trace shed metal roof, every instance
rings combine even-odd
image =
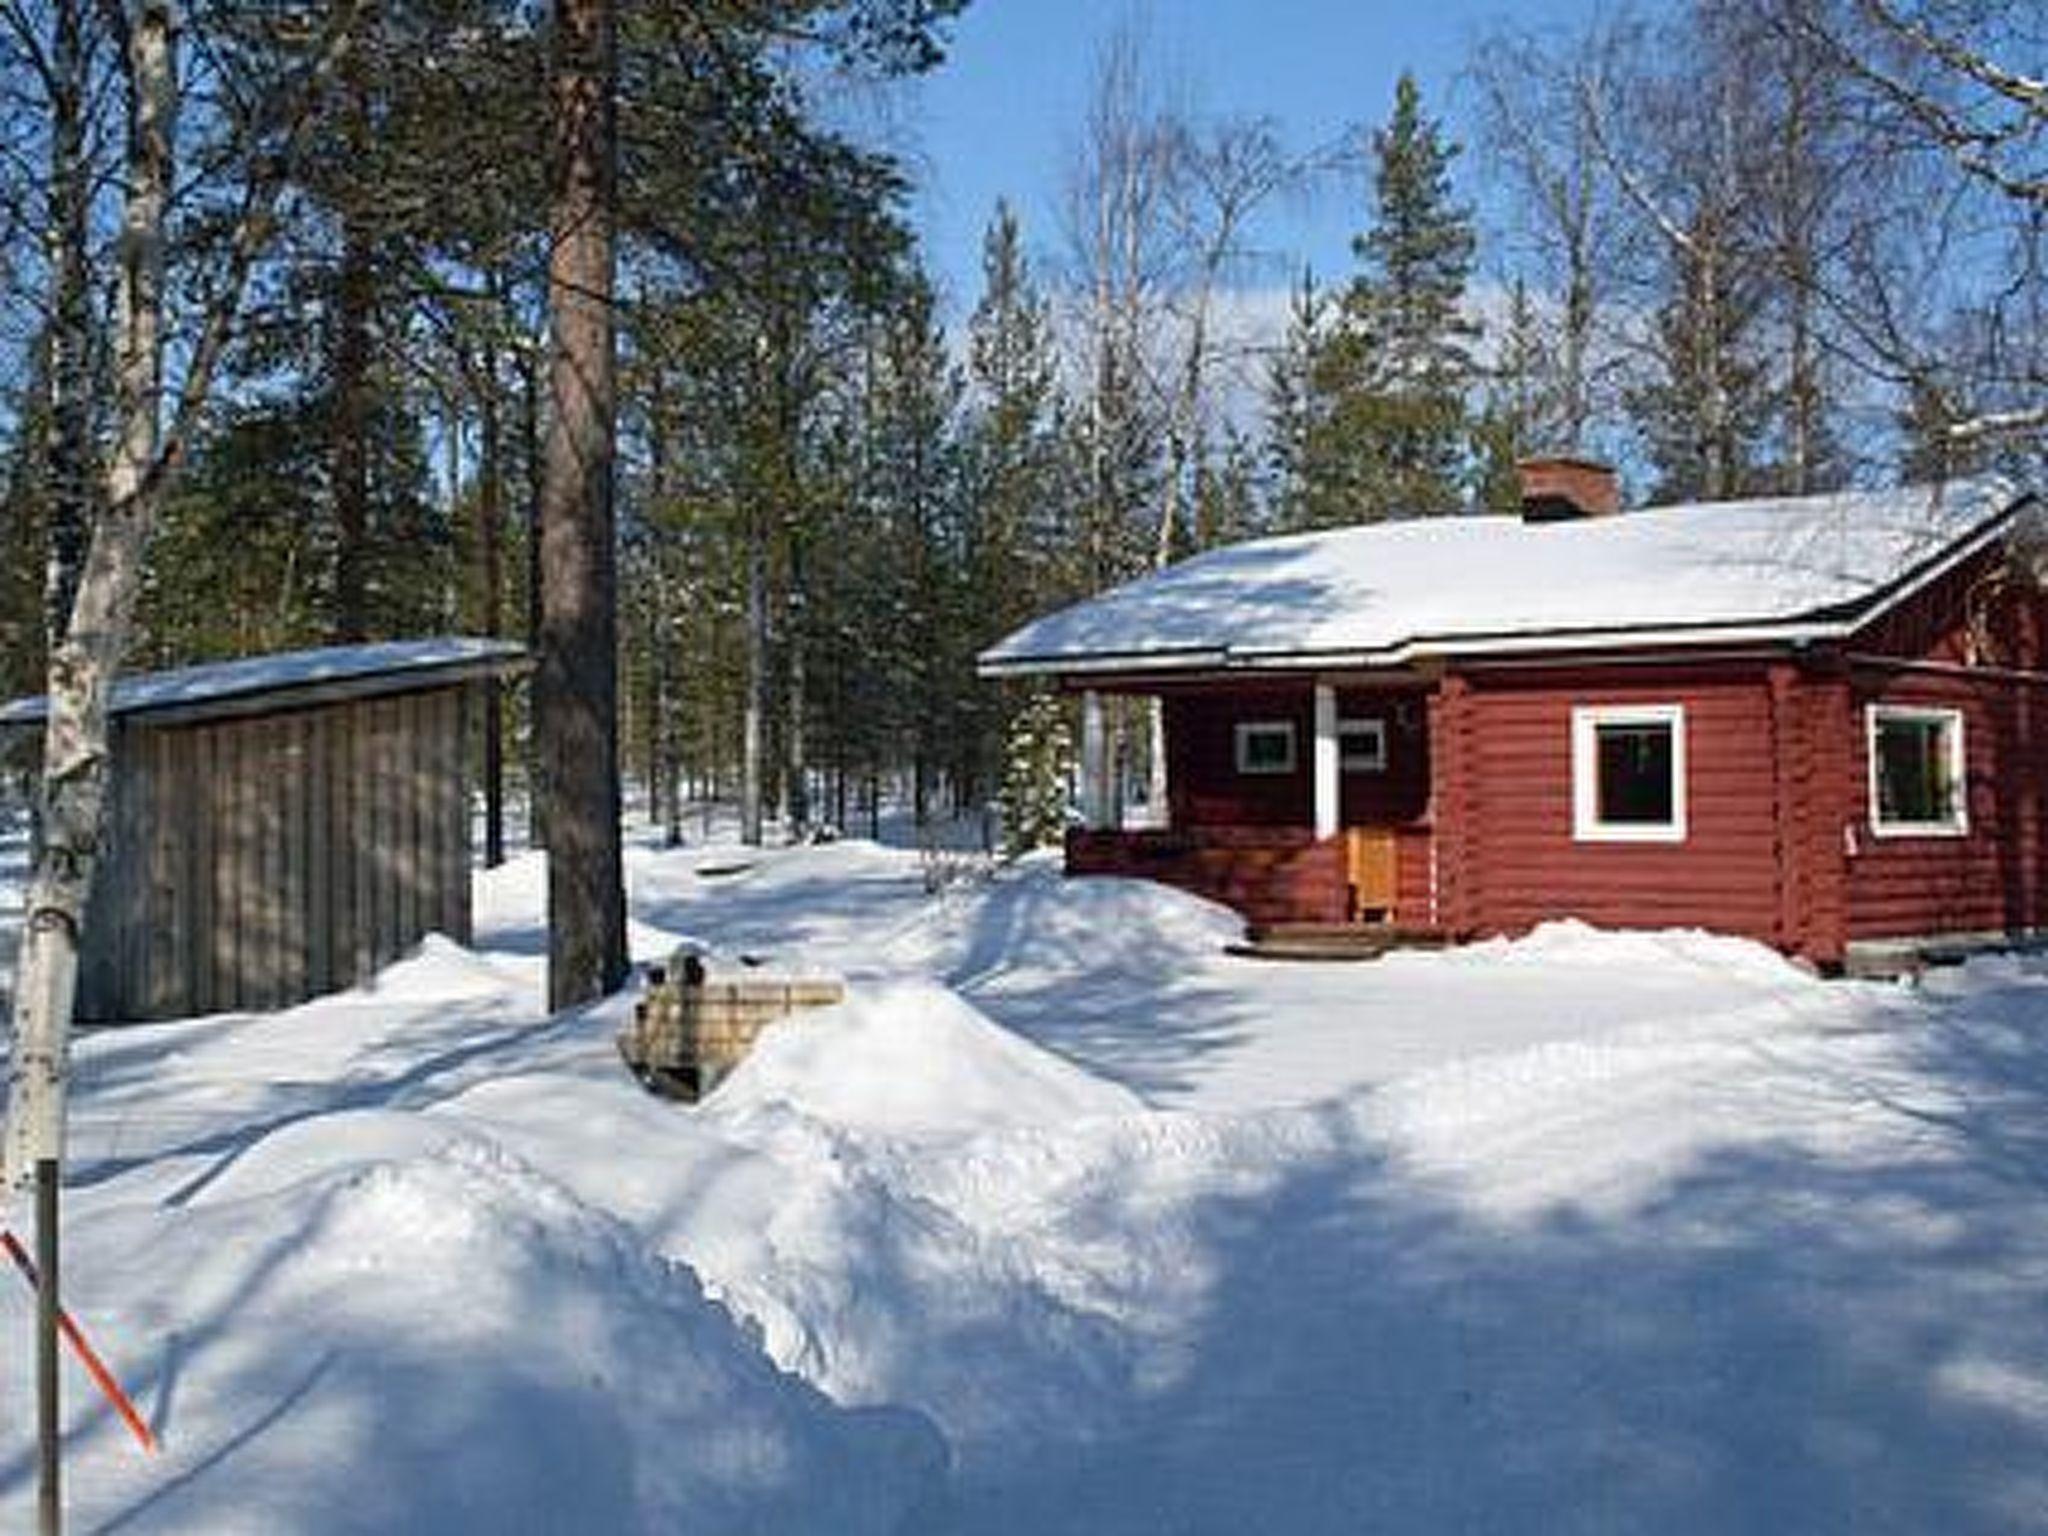
[[[403,692],[515,671],[524,663],[525,647],[513,641],[467,637],[443,637],[419,640],[380,642],[270,654],[171,670],[122,676],[116,680],[109,711],[115,716],[201,719]],[[47,715],[47,697],[37,695],[0,706],[0,727],[40,723]]]
[[[1683,505],[1561,523],[1532,524],[1516,516],[1437,517],[1375,524],[1249,542],[1206,553],[1039,619],[980,654],[983,674],[1399,664],[1422,656],[1636,648],[1717,641],[1810,641],[1844,634],[2006,532],[2021,509],[2039,505],[2003,479],[1989,479],[1802,498]]]

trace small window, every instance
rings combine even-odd
[[[1383,772],[1387,765],[1387,737],[1385,719],[1378,717],[1362,717],[1339,720],[1337,727],[1341,769],[1345,771]]]
[[[1296,762],[1295,727],[1292,721],[1248,721],[1235,725],[1235,759],[1238,772],[1247,775],[1293,773]]]
[[[1879,836],[1960,835],[1967,833],[1967,809],[1965,792],[1963,721],[1959,710],[1870,706],[1867,711],[1869,748],[1871,827]]]
[[[1682,842],[1686,836],[1686,787],[1684,714],[1682,705],[1581,707],[1573,711],[1574,837],[1581,841]]]

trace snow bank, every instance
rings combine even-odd
[[[146,1468],[152,1488],[99,1514],[152,1531],[295,1533],[299,1536],[400,1531],[885,1532],[900,1530],[943,1473],[945,1448],[931,1427],[911,1411],[846,1411],[767,1362],[755,1337],[705,1296],[690,1268],[654,1254],[635,1231],[487,1140],[430,1130],[417,1115],[333,1115],[267,1139],[173,1220],[158,1216],[149,1249],[177,1282],[164,1304],[170,1336],[189,1341],[166,1464]],[[104,1490],[104,1470],[80,1485]]]
[[[488,876],[481,957],[434,940],[371,986],[291,1010],[90,1034],[79,1042],[78,1112],[98,1140],[76,1163],[68,1213],[67,1298],[165,1436],[166,1456],[146,1463],[81,1387],[67,1397],[74,1523],[116,1532],[858,1532],[978,1536],[1272,1530],[1307,1536],[1390,1530],[1593,1530],[1939,1530],[1963,1536],[2041,1527],[2048,1447],[2048,1338],[2039,1326],[2048,1086],[2040,1040],[2048,966],[1983,960],[1907,988],[1818,983],[1756,947],[1696,934],[1617,935],[1553,924],[1520,941],[1359,965],[1263,965],[1217,952],[1236,920],[1192,898],[1135,882],[1061,880],[1037,863],[927,897],[914,855],[845,847],[763,852],[746,876],[701,879],[687,855],[636,860],[636,902],[653,927],[743,949],[773,940],[851,977],[849,1003],[778,1026],[727,1085],[694,1110],[656,1101],[629,1082],[610,1043],[631,999],[547,1018],[536,990],[537,860]],[[28,1528],[27,1426],[14,1415],[0,1529]],[[0,1286],[0,1337],[27,1336],[26,1288]],[[29,1360],[0,1350],[0,1391],[27,1403]]]
[[[1554,968],[1560,965],[1642,971],[1682,969],[1724,978],[1737,977],[1773,985],[1819,986],[1818,978],[1773,949],[1752,940],[1688,928],[1619,931],[1596,928],[1580,920],[1568,918],[1544,922],[1520,938],[1488,940],[1449,951],[1443,958],[1453,965],[1491,968],[1500,966]]]
[[[787,1019],[764,1032],[751,1054],[707,1101],[705,1113],[718,1121],[761,1114],[771,1108],[788,1109],[849,1130],[900,1137],[928,1137],[1032,1126],[1066,1126],[1089,1118],[1136,1113],[1144,1107],[1134,1094],[1004,1030],[952,991],[932,982],[908,980],[857,987],[844,1005]]]

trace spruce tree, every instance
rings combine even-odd
[[[1333,441],[1326,425],[1331,396],[1321,386],[1331,320],[1331,304],[1306,268],[1290,299],[1288,326],[1268,369],[1266,382],[1267,504],[1269,520],[1279,529],[1289,531],[1348,521],[1339,508],[1323,505],[1323,499],[1338,482],[1321,458]]]
[[[1018,220],[1006,202],[999,202],[983,242],[984,291],[969,322],[969,376],[974,393],[965,438],[972,524],[967,562],[984,638],[991,641],[1029,618],[1056,595],[1054,570],[1063,555],[1067,531],[1057,520],[1059,466],[1057,368],[1049,305],[1037,291],[1023,253]]]
[[[1342,299],[1335,333],[1323,351],[1313,384],[1327,402],[1311,453],[1319,483],[1308,492],[1316,523],[1331,521],[1340,508],[1353,521],[1459,509],[1467,499],[1468,394],[1476,373],[1471,351],[1479,330],[1462,309],[1477,245],[1471,211],[1454,199],[1449,170],[1460,149],[1424,111],[1413,76],[1402,74],[1390,123],[1374,135],[1375,217],[1353,244],[1363,266]]]
[[[1057,369],[1049,306],[1035,287],[1022,250],[1018,221],[1007,202],[999,202],[983,241],[984,290],[969,323],[970,410],[962,431],[965,535],[962,608],[972,651],[992,642],[1044,609],[1072,596],[1062,576],[1074,543],[1065,517]],[[1008,827],[1017,763],[1005,751],[1020,729],[1026,696],[1018,684],[975,685],[969,679],[966,709],[974,780],[990,785],[1000,773]],[[1063,779],[1039,792],[1063,797]]]
[[[1074,761],[1073,734],[1064,702],[1053,691],[1041,687],[1028,692],[1006,727],[1003,773],[999,793],[1005,852],[1012,858],[1042,846],[1058,845],[1064,835],[1067,811],[1066,787]]]

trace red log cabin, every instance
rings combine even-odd
[[[982,654],[984,676],[1043,675],[1084,696],[1083,823],[1067,837],[1067,870],[1151,877],[1225,901],[1255,924],[1386,924],[1460,939],[1515,933],[1560,916],[1616,927],[1696,926],[1757,939],[1830,969],[1917,946],[2003,942],[2048,932],[2048,508],[1998,479],[1806,498],[1618,510],[1611,471],[1574,460],[1525,464],[1522,515],[1415,519],[1261,540],[1209,552],[1034,622]],[[1144,694],[1163,701],[1168,815],[1139,830],[1112,826],[1103,696]]]

